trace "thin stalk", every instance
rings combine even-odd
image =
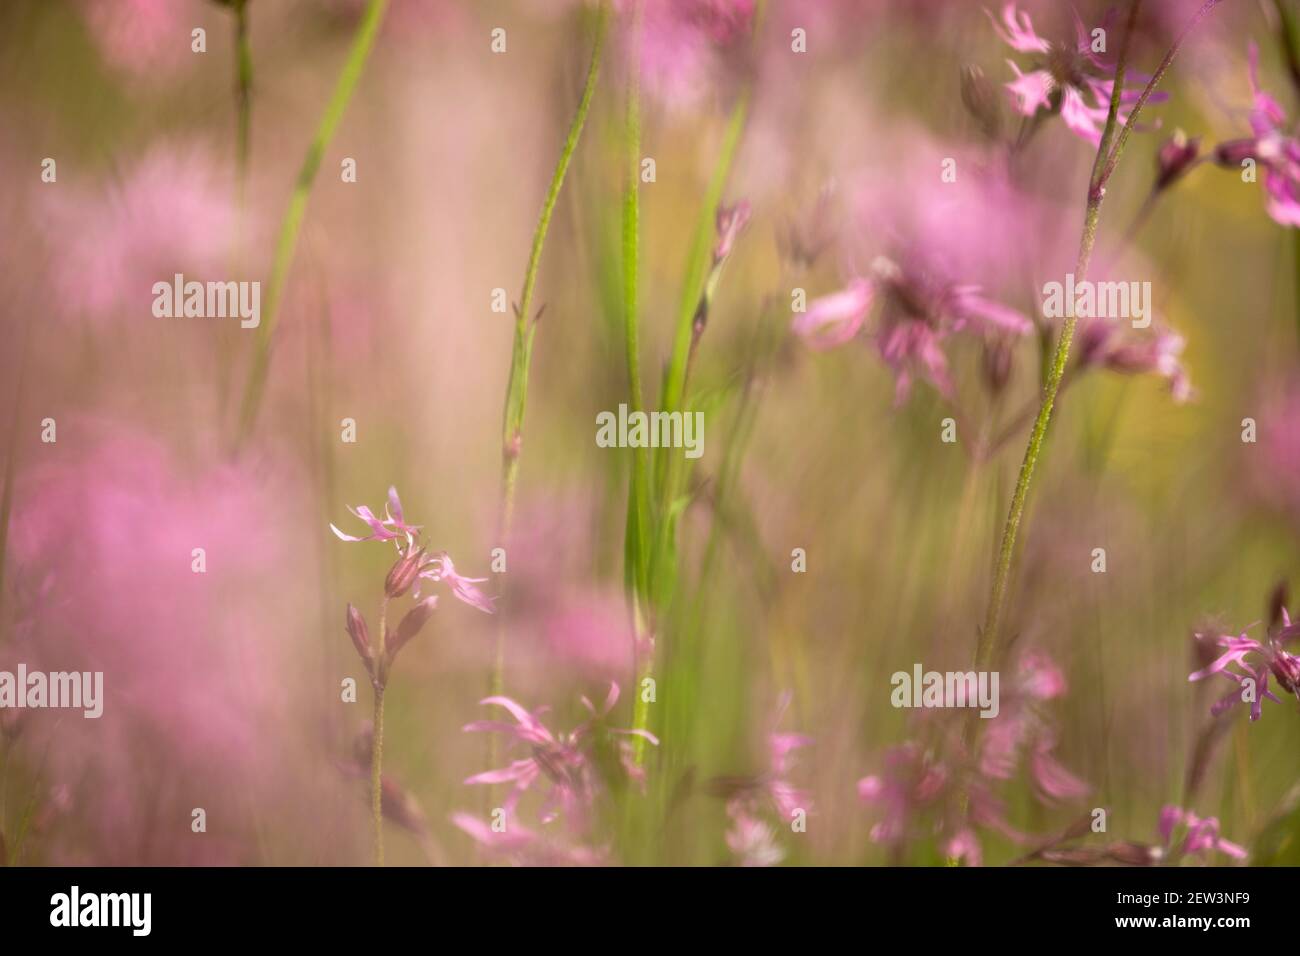
[[[608,16],[607,5],[602,3],[599,10],[594,44],[581,98],[572,120],[549,186],[534,233],[517,310],[511,364],[503,416],[502,478],[498,522],[498,540],[503,547],[510,536],[519,468],[529,373],[536,323],[532,318],[532,302],[544,244],[565,177],[583,130],[596,87],[602,56]],[[502,694],[505,650],[505,626],[503,615],[499,622],[491,690],[494,695]]]
[[[632,413],[643,411],[643,395],[639,359],[639,310],[638,306],[640,153],[641,145],[639,71],[639,46],[642,10],[639,2],[634,9],[633,53],[630,59],[625,120],[625,179],[621,238],[624,304],[624,333],[629,391],[629,405]],[[649,589],[649,551],[647,544],[651,532],[648,463],[644,448],[633,448],[633,461],[629,492],[627,575],[632,600],[634,669],[635,673],[633,728],[644,731],[648,722],[648,705],[641,691],[642,681],[653,673],[653,637],[646,618]],[[635,760],[639,766],[644,757],[644,740],[640,734],[633,736]]]
[[[314,180],[370,55],[389,0],[369,0],[354,38],[346,60],[299,171],[294,189],[280,227],[267,298],[266,313],[258,327],[252,362],[241,407],[234,448],[238,450],[251,432],[264,393],[270,358],[270,349],[289,271],[294,259],[299,234]]]
[[[375,653],[374,706],[371,765],[371,806],[373,826],[374,864],[378,867],[384,866],[383,818],[382,803],[382,766],[384,731],[384,699],[387,674],[385,661],[386,649],[386,622],[389,597],[385,596],[381,604],[378,640]]]
[[[1070,314],[1064,321],[1052,360],[1039,411],[1029,438],[1004,527],[984,625],[979,634],[975,658],[976,671],[988,669],[998,643],[1011,567],[1029,490],[1046,435],[1055,401],[1067,364],[1077,319]],[[1142,0],[1134,0],[1119,54],[1107,119],[1093,166],[1075,273],[1077,282],[1085,278],[1095,242],[1105,186],[1121,156],[1130,133],[1143,107],[1169,67],[1190,31],[1220,0],[1208,0],[1179,35],[1139,97],[1122,130],[1115,133],[1129,45]],[[979,722],[967,719],[963,736],[967,756],[973,755]],[[964,817],[969,797],[967,781],[963,780],[958,796],[959,811]]]

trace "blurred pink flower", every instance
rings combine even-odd
[[[191,30],[200,24],[197,18],[204,6],[192,0],[117,0],[111,3],[100,0],[83,0],[81,7],[89,35],[98,46],[103,57],[114,68],[140,76],[156,77],[159,71],[174,71],[193,56]]]
[[[3,653],[7,663],[24,662],[32,669],[103,671],[103,716],[97,720],[59,719],[59,712],[23,711],[32,724],[23,739],[41,747],[43,726],[53,734],[46,779],[67,786],[77,807],[78,849],[72,858],[59,849],[58,861],[103,864],[243,863],[257,858],[247,808],[279,799],[299,799],[298,772],[269,728],[293,727],[294,690],[281,677],[300,665],[299,649],[288,639],[311,614],[300,602],[303,563],[297,530],[309,520],[295,507],[302,478],[275,461],[229,466],[215,455],[185,462],[149,433],[95,419],[59,419],[59,439],[28,464],[15,494],[6,582],[12,587],[17,626]],[[159,829],[159,820],[186,820],[196,804],[222,822],[217,840],[191,839],[188,827]],[[275,516],[249,526],[248,515]],[[183,444],[204,446],[194,435]]]
[[[766,768],[754,777],[723,778],[714,782],[714,790],[727,796],[727,812],[732,824],[726,838],[729,846],[743,865],[772,865],[785,855],[771,840],[772,831],[761,822],[763,811],[774,812],[781,826],[790,826],[799,811],[807,815],[814,812],[811,793],[795,786],[789,779],[794,767],[793,753],[813,743],[812,738],[800,734],[777,731],[793,697],[788,692],[781,695],[772,722],[772,728],[766,736]]]
[[[744,801],[729,801],[727,811],[732,823],[725,836],[726,843],[739,865],[746,867],[762,867],[773,866],[781,862],[785,854],[776,841],[773,829],[766,823],[751,814]]]
[[[1300,227],[1300,143],[1290,130],[1286,114],[1278,101],[1260,87],[1258,76],[1258,46],[1252,42],[1248,53],[1250,82],[1253,95],[1253,107],[1248,118],[1253,132],[1253,138],[1222,143],[1216,148],[1216,158],[1220,165],[1237,170],[1246,158],[1256,159],[1263,168],[1265,188],[1268,196],[1267,214],[1279,224],[1291,228]]]
[[[821,349],[845,344],[858,334],[873,303],[882,302],[874,338],[880,356],[896,375],[896,401],[901,404],[908,397],[915,374],[927,379],[945,398],[952,399],[955,394],[942,344],[948,336],[965,331],[988,336],[1023,335],[1033,330],[1030,321],[1018,312],[982,296],[977,286],[956,284],[915,262],[903,268],[883,256],[874,261],[870,278],[854,278],[844,291],[814,301],[807,312],[796,316],[792,329],[813,348]]]
[[[1219,636],[1215,643],[1226,650],[1209,665],[1189,675],[1188,681],[1197,681],[1217,673],[1241,685],[1241,689],[1232,691],[1212,706],[1211,713],[1217,716],[1238,703],[1250,703],[1250,720],[1255,721],[1262,716],[1262,703],[1265,698],[1282,703],[1268,688],[1269,674],[1273,675],[1283,690],[1300,697],[1300,657],[1290,653],[1283,648],[1284,643],[1300,637],[1300,626],[1293,626],[1287,612],[1283,607],[1281,628],[1260,641],[1247,637],[1244,631],[1238,636],[1226,635]],[[1227,668],[1236,665],[1242,673]]]
[[[641,32],[637,57],[642,82],[650,95],[674,108],[693,107],[725,77],[727,60],[738,52],[737,47],[747,34],[754,10],[754,0],[640,0]],[[627,26],[631,26],[633,1],[623,0],[619,4]]]
[[[1028,118],[1042,110],[1059,113],[1069,129],[1095,146],[1099,145],[1113,90],[1114,67],[1103,62],[1092,50],[1089,31],[1075,14],[1075,41],[1051,42],[1038,35],[1027,12],[1021,11],[1013,0],[1008,0],[1001,9],[1001,21],[988,14],[997,35],[1017,52],[1036,55],[1033,70],[1024,74],[1015,62],[1007,60],[1017,79],[1006,84],[1016,110]],[[1132,104],[1139,97],[1141,90],[1125,88],[1121,93],[1121,104]],[[1157,93],[1149,97],[1148,102],[1162,102],[1168,94]],[[1126,123],[1127,115],[1122,109],[1116,119]]]
[[[49,193],[43,222],[47,239],[60,252],[51,265],[57,300],[70,318],[103,321],[119,317],[152,321],[153,283],[170,280],[178,272],[199,280],[224,276],[229,267],[233,237],[233,192],[213,155],[203,147],[161,146],[153,149],[95,193],[68,186]]]
[[[1183,827],[1185,835],[1179,849],[1182,854],[1209,857],[1213,850],[1237,860],[1244,860],[1249,855],[1244,848],[1220,836],[1220,825],[1217,818],[1201,818],[1192,812],[1173,805],[1167,805],[1161,809],[1159,820],[1159,833],[1166,847],[1170,847],[1176,831]]]
[[[854,278],[845,289],[819,298],[809,303],[806,312],[796,314],[792,330],[811,347],[820,350],[843,345],[857,335],[868,314],[876,294],[875,284],[867,279]]]
[[[859,799],[877,808],[879,816],[870,833],[872,840],[900,851],[910,841],[936,836],[945,855],[978,866],[982,860],[977,828],[991,829],[1020,844],[1030,839],[1008,823],[1006,808],[996,789],[1023,767],[1038,799],[1045,804],[1080,798],[1090,790],[1086,784],[1063,766],[1054,755],[1057,739],[1055,726],[1042,711],[1041,705],[1065,693],[1065,675],[1045,653],[1032,650],[1021,657],[1012,678],[1004,683],[998,716],[989,720],[975,761],[965,757],[961,733],[943,733],[936,748],[926,748],[911,740],[886,750],[882,772],[862,778],[858,784]],[[965,777],[969,805],[965,818],[956,803],[959,782]]]
[[[470,578],[458,574],[450,557],[446,552],[439,552],[430,558],[419,576],[424,579],[449,584],[453,594],[457,599],[485,613],[491,614],[495,611],[493,600],[483,593],[476,585],[485,582],[489,578]],[[419,596],[418,589],[415,596]]]
[[[659,739],[647,731],[604,728],[603,722],[619,699],[619,687],[612,681],[607,696],[599,709],[585,697],[580,698],[590,717],[569,733],[553,733],[540,720],[549,707],[530,712],[512,699],[502,696],[487,697],[479,703],[503,707],[515,720],[514,724],[491,720],[470,722],[461,729],[467,732],[500,732],[529,750],[530,755],[511,762],[508,766],[474,775],[463,781],[469,785],[509,783],[513,787],[503,806],[511,813],[522,796],[543,778],[549,783],[540,812],[541,823],[550,823],[563,814],[570,825],[580,829],[584,825],[596,795],[597,787],[591,753],[598,729],[617,736],[639,736],[656,745]],[[628,748],[619,747],[624,769],[635,780],[640,771],[627,761]]]
[[[1171,396],[1176,403],[1184,403],[1194,397],[1189,375],[1180,358],[1186,342],[1181,335],[1165,328],[1154,327],[1140,334],[1124,333],[1114,321],[1103,319],[1081,320],[1078,330],[1077,368],[1099,367],[1122,374],[1153,374],[1168,381]]]
[[[606,864],[606,855],[603,851],[562,843],[552,837],[540,835],[527,827],[510,823],[502,830],[496,830],[479,818],[463,812],[458,812],[451,815],[452,822],[488,852],[518,865],[539,866],[597,866]]]

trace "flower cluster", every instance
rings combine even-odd
[[[914,377],[920,375],[949,400],[955,395],[942,343],[951,335],[966,331],[993,337],[1024,335],[1033,330],[1030,321],[1020,313],[983,296],[978,286],[957,284],[924,265],[919,257],[902,267],[884,256],[876,258],[868,277],[854,277],[843,290],[810,302],[806,311],[795,316],[792,329],[813,349],[826,349],[845,344],[858,336],[874,306],[879,302],[879,317],[873,339],[881,358],[896,375],[896,402],[907,400]]]
[[[776,729],[791,701],[791,695],[787,693],[780,698],[772,730],[765,737],[766,768],[755,776],[722,778],[713,782],[713,791],[726,798],[726,812],[731,823],[725,837],[728,848],[740,866],[772,866],[785,859],[785,852],[776,839],[776,830],[766,819],[774,815],[777,827],[799,826],[802,818],[814,812],[811,794],[793,784],[789,778],[793,771],[796,751],[813,744],[812,738],[798,733],[783,732]]]
[[[1058,731],[1042,710],[1042,704],[1065,693],[1063,672],[1043,653],[1029,653],[1020,661],[1015,679],[1002,698],[1000,712],[982,738],[977,756],[969,760],[957,733],[946,734],[931,748],[910,740],[885,751],[883,770],[858,781],[858,798],[876,808],[879,815],[870,832],[871,840],[897,851],[913,840],[936,835],[944,855],[976,867],[982,862],[982,848],[975,828],[990,829],[1019,844],[1030,840],[1008,822],[1005,806],[996,788],[1024,768],[1040,802],[1047,804],[1076,799],[1087,793],[1089,787],[1054,758]],[[963,779],[968,806],[959,806]]]
[[[1105,62],[1094,50],[1092,36],[1080,19],[1075,15],[1075,38],[1070,41],[1048,41],[1035,31],[1030,16],[1009,0],[1001,9],[1001,23],[989,13],[995,33],[1015,51],[1036,57],[1030,72],[1023,72],[1015,62],[1007,60],[1017,79],[1006,84],[1016,111],[1027,118],[1040,114],[1059,114],[1069,129],[1095,147],[1099,145],[1113,93],[1115,66]],[[1120,94],[1120,106],[1133,104],[1140,96],[1140,88],[1123,88]],[[1148,102],[1158,102],[1168,97],[1164,93],[1150,96]],[[1116,121],[1125,123],[1128,117],[1122,107]]]
[[[605,700],[597,707],[584,695],[579,700],[589,716],[570,732],[554,732],[541,720],[549,708],[531,711],[507,696],[492,696],[480,701],[483,705],[503,708],[513,719],[513,723],[497,720],[478,720],[463,726],[466,732],[501,733],[526,753],[503,767],[473,775],[464,781],[468,785],[510,785],[502,807],[505,812],[499,831],[463,814],[452,817],[459,827],[485,846],[517,856],[531,857],[539,853],[549,857],[563,844],[521,827],[513,821],[520,799],[532,790],[538,792],[542,800],[537,818],[543,827],[560,819],[574,836],[586,835],[599,799],[608,789],[611,775],[640,786],[644,785],[644,771],[636,762],[629,737],[638,736],[657,746],[659,741],[650,731],[609,728],[605,721],[621,696],[617,683],[611,682]],[[583,849],[577,854],[585,859],[592,851]]]
[[[492,600],[476,586],[487,578],[469,578],[458,574],[447,552],[430,553],[417,542],[421,526],[407,523],[396,487],[390,487],[384,517],[380,518],[366,505],[348,509],[371,528],[371,533],[360,537],[347,534],[331,523],[330,528],[339,539],[348,542],[380,541],[394,543],[398,558],[385,577],[383,602],[386,609],[389,599],[402,597],[414,588],[412,596],[417,603],[410,609],[391,633],[385,634],[382,659],[371,645],[369,629],[363,616],[354,606],[348,604],[346,627],[355,647],[375,680],[382,680],[398,651],[420,632],[437,605],[437,596],[421,597],[421,580],[447,584],[455,598],[485,613],[494,613]]]

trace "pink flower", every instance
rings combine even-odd
[[[347,542],[405,540],[407,548],[412,547],[420,526],[407,525],[404,519],[401,503],[395,488],[390,485],[386,507],[386,517],[382,519],[377,518],[368,506],[362,505],[356,508],[348,507],[349,511],[370,526],[372,534],[362,537],[357,537],[346,534],[331,523],[330,528],[339,539]]]
[[[1048,804],[1080,797],[1090,788],[1055,759],[1056,728],[1041,711],[1041,704],[1064,693],[1065,681],[1060,669],[1041,651],[1024,654],[1001,696],[1000,713],[982,735],[979,753],[972,759],[966,756],[960,731],[943,734],[932,748],[909,741],[885,751],[883,770],[858,781],[858,799],[876,808],[877,818],[870,832],[871,840],[900,852],[910,841],[935,839],[944,855],[976,866],[982,862],[978,830],[993,830],[1016,844],[1030,839],[1008,823],[1006,808],[996,789],[1023,767],[1041,803]],[[964,816],[957,803],[958,783],[965,779],[968,805]]]
[[[458,574],[450,557],[446,552],[440,552],[429,559],[426,570],[422,570],[418,576],[432,581],[449,583],[454,596],[461,601],[486,613],[494,613],[493,600],[484,594],[476,585],[488,580],[488,578],[469,578]]]
[[[1254,100],[1249,120],[1254,134],[1252,138],[1221,143],[1216,150],[1216,159],[1221,166],[1237,169],[1246,158],[1256,159],[1264,169],[1264,184],[1268,199],[1266,208],[1269,216],[1280,225],[1294,228],[1300,225],[1300,143],[1288,129],[1286,114],[1278,102],[1260,87],[1258,76],[1258,47],[1251,42],[1248,53],[1250,81]]]
[[[141,76],[156,76],[160,70],[175,71],[191,57],[191,29],[198,24],[197,15],[204,9],[200,4],[185,0],[121,0],[107,4],[99,0],[84,0],[82,8],[90,36],[96,41],[105,60],[115,68]]]
[[[568,734],[554,733],[543,724],[541,718],[548,708],[530,712],[511,698],[496,696],[484,699],[479,703],[503,707],[514,719],[514,724],[490,720],[470,722],[462,730],[469,732],[481,731],[502,733],[527,749],[530,755],[513,761],[505,767],[476,774],[465,780],[466,785],[512,784],[512,790],[506,799],[505,808],[511,813],[519,799],[540,780],[548,784],[540,814],[542,823],[550,823],[563,813],[570,825],[582,826],[592,805],[597,790],[591,751],[598,727],[607,733],[622,736],[639,736],[656,745],[659,740],[646,730],[605,729],[602,723],[619,699],[619,686],[612,681],[607,697],[599,709],[585,697],[580,698],[591,717]],[[624,768],[634,780],[641,772],[628,758],[630,748],[620,747]]]
[[[954,398],[954,389],[948,373],[948,361],[941,345],[949,335],[965,331],[994,336],[1028,334],[1033,326],[1022,314],[982,296],[977,286],[956,284],[920,264],[920,257],[912,267],[904,268],[881,256],[873,264],[871,278],[855,278],[844,291],[814,301],[808,311],[795,317],[793,328],[812,348],[821,349],[842,345],[857,336],[874,302],[881,302],[874,339],[880,356],[896,375],[896,401],[901,404],[909,394],[913,377],[919,374],[947,398]]]
[[[788,692],[781,695],[772,722],[772,728],[765,737],[766,767],[756,775],[724,778],[713,781],[713,792],[727,796],[727,812],[732,822],[727,838],[728,844],[743,866],[772,865],[784,857],[784,852],[774,844],[773,831],[762,822],[763,813],[774,813],[779,826],[788,827],[800,814],[814,813],[810,792],[795,786],[789,778],[794,770],[794,752],[813,743],[812,738],[801,734],[782,732],[777,729],[792,699]]]
[[[725,836],[727,846],[736,858],[738,865],[746,867],[762,867],[773,866],[781,862],[785,855],[784,850],[776,843],[774,831],[769,825],[753,815],[743,799],[728,802],[727,811],[732,823]]]
[[[1040,110],[1058,112],[1069,129],[1095,146],[1099,145],[1102,127],[1107,119],[1113,86],[1114,67],[1106,64],[1092,52],[1090,34],[1082,22],[1075,16],[1076,37],[1073,42],[1051,42],[1037,34],[1028,13],[1019,11],[1016,4],[1010,0],[1002,6],[1000,22],[988,13],[994,32],[1016,52],[1036,55],[1033,69],[1025,74],[1014,61],[1007,60],[1017,79],[1006,84],[1015,108],[1022,116],[1033,116]],[[1121,92],[1121,103],[1134,103],[1140,94],[1139,89],[1126,89]],[[1153,93],[1148,102],[1162,102],[1168,95]],[[1121,124],[1128,119],[1122,109],[1116,118]]]
[[[803,313],[797,313],[793,322],[793,331],[811,347],[820,350],[836,347],[850,341],[860,330],[875,298],[876,291],[874,283],[869,280],[854,278],[844,290],[815,299]]]
[[[641,31],[638,56],[641,80],[650,94],[671,107],[685,108],[694,106],[728,74],[728,68],[747,32],[754,12],[754,0],[640,0]],[[632,17],[625,17],[629,28]]]
[[[1192,812],[1172,805],[1166,805],[1161,811],[1159,819],[1159,832],[1166,847],[1170,847],[1176,830],[1184,827],[1185,835],[1179,849],[1180,854],[1208,857],[1213,850],[1238,860],[1245,860],[1249,854],[1244,848],[1221,837],[1219,832],[1220,824],[1216,817],[1202,819]]]
[[[389,575],[388,587],[406,589],[402,586],[412,577],[450,584],[453,595],[459,600],[485,613],[494,613],[493,600],[483,593],[476,585],[489,579],[465,577],[457,573],[450,557],[445,551],[426,556],[423,548],[417,544],[417,538],[422,526],[409,524],[405,518],[401,502],[395,487],[389,487],[385,516],[379,519],[367,505],[347,509],[371,528],[371,534],[360,537],[347,534],[331,523],[330,528],[339,539],[346,542],[394,541],[400,558]],[[418,600],[421,592],[417,588],[413,596]]]
[[[1194,396],[1189,376],[1180,358],[1186,342],[1180,334],[1164,328],[1154,328],[1141,336],[1122,333],[1118,324],[1108,320],[1095,319],[1081,321],[1078,331],[1078,368],[1101,367],[1122,374],[1153,374],[1167,381],[1173,401],[1182,404]]]
[[[75,186],[48,192],[43,201],[42,226],[49,242],[60,250],[51,267],[60,310],[71,320],[105,322],[122,317],[150,318],[153,284],[183,272],[187,279],[204,280],[222,277],[229,268],[234,221],[233,192],[212,153],[203,147],[159,146],[132,160],[124,174],[90,190]],[[115,4],[96,4],[107,10]]]
[[[1250,638],[1243,632],[1238,636],[1222,635],[1214,642],[1225,650],[1213,663],[1189,675],[1189,681],[1197,681],[1217,673],[1240,685],[1241,690],[1234,690],[1213,705],[1210,711],[1215,717],[1238,703],[1250,703],[1250,720],[1257,721],[1262,715],[1262,703],[1265,698],[1282,703],[1268,688],[1270,672],[1282,689],[1300,697],[1300,658],[1284,649],[1283,644],[1300,636],[1300,627],[1292,626],[1288,613],[1282,608],[1282,627],[1261,641]],[[1228,670],[1235,665],[1240,671]]]
[[[569,845],[541,835],[526,827],[508,821],[503,830],[496,830],[479,818],[459,811],[451,816],[451,822],[468,835],[489,852],[518,865],[539,866],[597,866],[605,863],[605,853],[582,846]]]

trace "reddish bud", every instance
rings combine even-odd
[[[1162,144],[1157,153],[1157,176],[1155,187],[1157,191],[1167,188],[1184,175],[1196,161],[1199,155],[1200,143],[1199,138],[1188,138],[1182,130],[1177,130],[1173,136]]]
[[[346,629],[359,655],[368,663],[372,657],[367,626],[362,614],[350,603],[347,608]]]
[[[424,548],[410,550],[395,563],[389,571],[385,581],[385,592],[389,598],[400,597],[408,591],[418,578],[421,568],[424,555]]]
[[[388,649],[388,658],[390,662],[394,659],[401,648],[419,633],[431,615],[437,604],[437,598],[432,596],[416,604],[403,618],[396,629]]]

